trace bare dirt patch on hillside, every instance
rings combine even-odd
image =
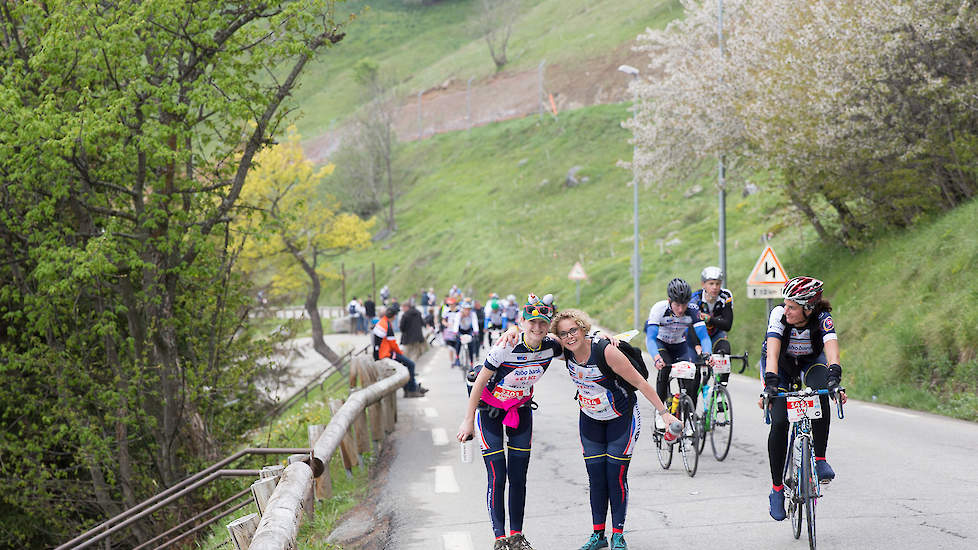
[[[400,141],[409,141],[444,132],[460,130],[497,121],[537,114],[540,109],[540,79],[538,70],[517,72],[502,72],[481,80],[472,80],[470,91],[466,80],[448,79],[441,85],[421,93],[420,124],[417,95],[404,98],[395,118],[395,130]],[[579,62],[559,63],[545,66],[542,97],[547,114],[551,109],[549,97],[551,93],[558,113],[591,105],[620,102],[627,99],[627,87],[630,77],[618,71],[618,66],[626,64],[642,69],[648,66],[648,58],[646,53],[632,51],[633,43],[628,43],[607,54]],[[339,128],[307,141],[304,145],[307,155],[316,162],[326,162],[342,141],[345,129]]]

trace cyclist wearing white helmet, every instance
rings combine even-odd
[[[701,273],[701,280],[702,288],[693,293],[690,302],[697,305],[700,311],[700,319],[706,323],[706,328],[712,342],[713,352],[727,355],[731,354],[731,347],[727,337],[727,332],[731,329],[733,320],[732,292],[728,289],[722,287],[724,276],[723,271],[717,266],[707,266]],[[718,379],[724,383],[730,374],[720,374]]]
[[[784,303],[771,311],[761,355],[761,374],[765,387],[764,392],[770,396],[796,388],[803,376],[805,385],[814,389],[833,389],[839,387],[842,371],[838,340],[831,314],[831,304],[822,298],[823,282],[811,277],[803,276],[790,279],[783,288]],[[783,477],[789,427],[785,399],[771,399],[771,424],[768,441],[768,450],[772,480],[772,488],[769,498],[769,512],[772,518],[778,521],[785,519]],[[825,459],[831,414],[823,414],[821,419],[811,421],[816,459],[816,473],[820,482],[828,482],[835,477],[834,471]],[[829,396],[820,396],[822,411],[829,411]],[[845,403],[845,394],[840,392],[840,397]]]
[[[478,343],[479,325],[477,315],[473,310],[473,304],[471,300],[467,298],[462,302],[460,312],[452,318],[450,322],[449,331],[458,335],[467,334],[472,337],[468,344],[468,352],[472,364],[478,356],[479,341]],[[461,338],[456,338],[452,344],[455,349],[456,355],[456,360],[455,365],[459,365],[458,358],[461,352]]]
[[[668,396],[669,378],[672,363],[685,360],[695,361],[694,353],[707,357],[712,351],[712,342],[704,321],[700,318],[698,305],[690,302],[692,295],[691,289],[687,282],[680,278],[673,278],[667,286],[668,299],[658,302],[651,308],[645,328],[647,349],[653,357],[653,365],[658,371],[656,389],[660,398],[665,402]],[[679,380],[695,404],[700,383],[699,369],[697,369],[694,379]],[[700,343],[691,342],[686,339],[691,328],[694,332]]]

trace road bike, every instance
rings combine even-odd
[[[471,333],[459,333],[460,348],[458,353],[460,365],[462,372],[466,373],[471,369],[474,359],[472,355],[472,348],[471,344],[474,337]]]
[[[723,461],[728,454],[732,438],[733,417],[731,396],[726,387],[728,378],[731,371],[731,359],[736,359],[743,362],[742,372],[748,363],[748,352],[746,351],[741,355],[712,354],[713,366],[706,365],[702,367],[703,371],[701,388],[703,409],[702,413],[697,420],[697,427],[699,434],[697,452],[701,454],[704,449],[707,433],[709,437],[714,456],[719,461]],[[712,376],[713,384],[709,383]]]
[[[656,450],[658,459],[663,469],[668,469],[672,462],[674,447],[678,446],[686,472],[691,477],[695,476],[698,466],[699,431],[697,427],[697,417],[692,399],[687,393],[683,380],[695,378],[697,368],[706,364],[686,361],[672,363],[670,373],[670,383],[675,379],[678,385],[678,391],[669,397],[666,404],[670,412],[682,423],[682,432],[678,441],[671,445],[664,441],[664,429],[653,429],[653,440]]]
[[[840,419],[844,418],[843,401],[844,388],[814,390],[808,386],[799,391],[785,392],[778,393],[774,398],[784,398],[791,427],[783,476],[784,482],[785,499],[794,537],[799,540],[801,534],[803,521],[807,524],[807,531],[810,550],[816,550],[816,503],[822,492],[815,468],[815,455],[812,436],[811,419],[821,419],[823,414],[820,396],[825,395],[831,396],[837,404],[837,414]],[[771,397],[762,393],[765,423],[771,424],[771,415],[769,407]]]

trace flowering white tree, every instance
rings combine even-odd
[[[633,84],[638,100],[627,126],[633,130],[637,150],[632,169],[645,182],[680,178],[707,159],[723,154],[749,161],[747,165],[780,173],[779,186],[823,237],[833,236],[850,246],[879,224],[909,225],[923,212],[956,205],[978,191],[975,146],[978,142],[978,90],[974,68],[978,60],[978,13],[970,0],[823,0],[815,3],[786,0],[725,0],[724,5],[725,54],[721,60],[716,34],[716,4],[712,1],[685,1],[686,17],[661,31],[648,31],[639,37],[640,48],[650,53],[652,76]]]

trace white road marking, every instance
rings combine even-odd
[[[448,440],[447,431],[443,428],[433,428],[431,431],[433,445],[438,446],[443,446],[448,444]]]
[[[458,493],[460,490],[455,478],[452,466],[435,466],[435,493]]]
[[[438,417],[438,412],[435,408],[431,407],[427,407],[425,408],[424,409],[424,415],[429,418],[434,418]]]
[[[470,534],[467,532],[446,532],[442,534],[443,540],[444,550],[473,550],[473,545]]]

